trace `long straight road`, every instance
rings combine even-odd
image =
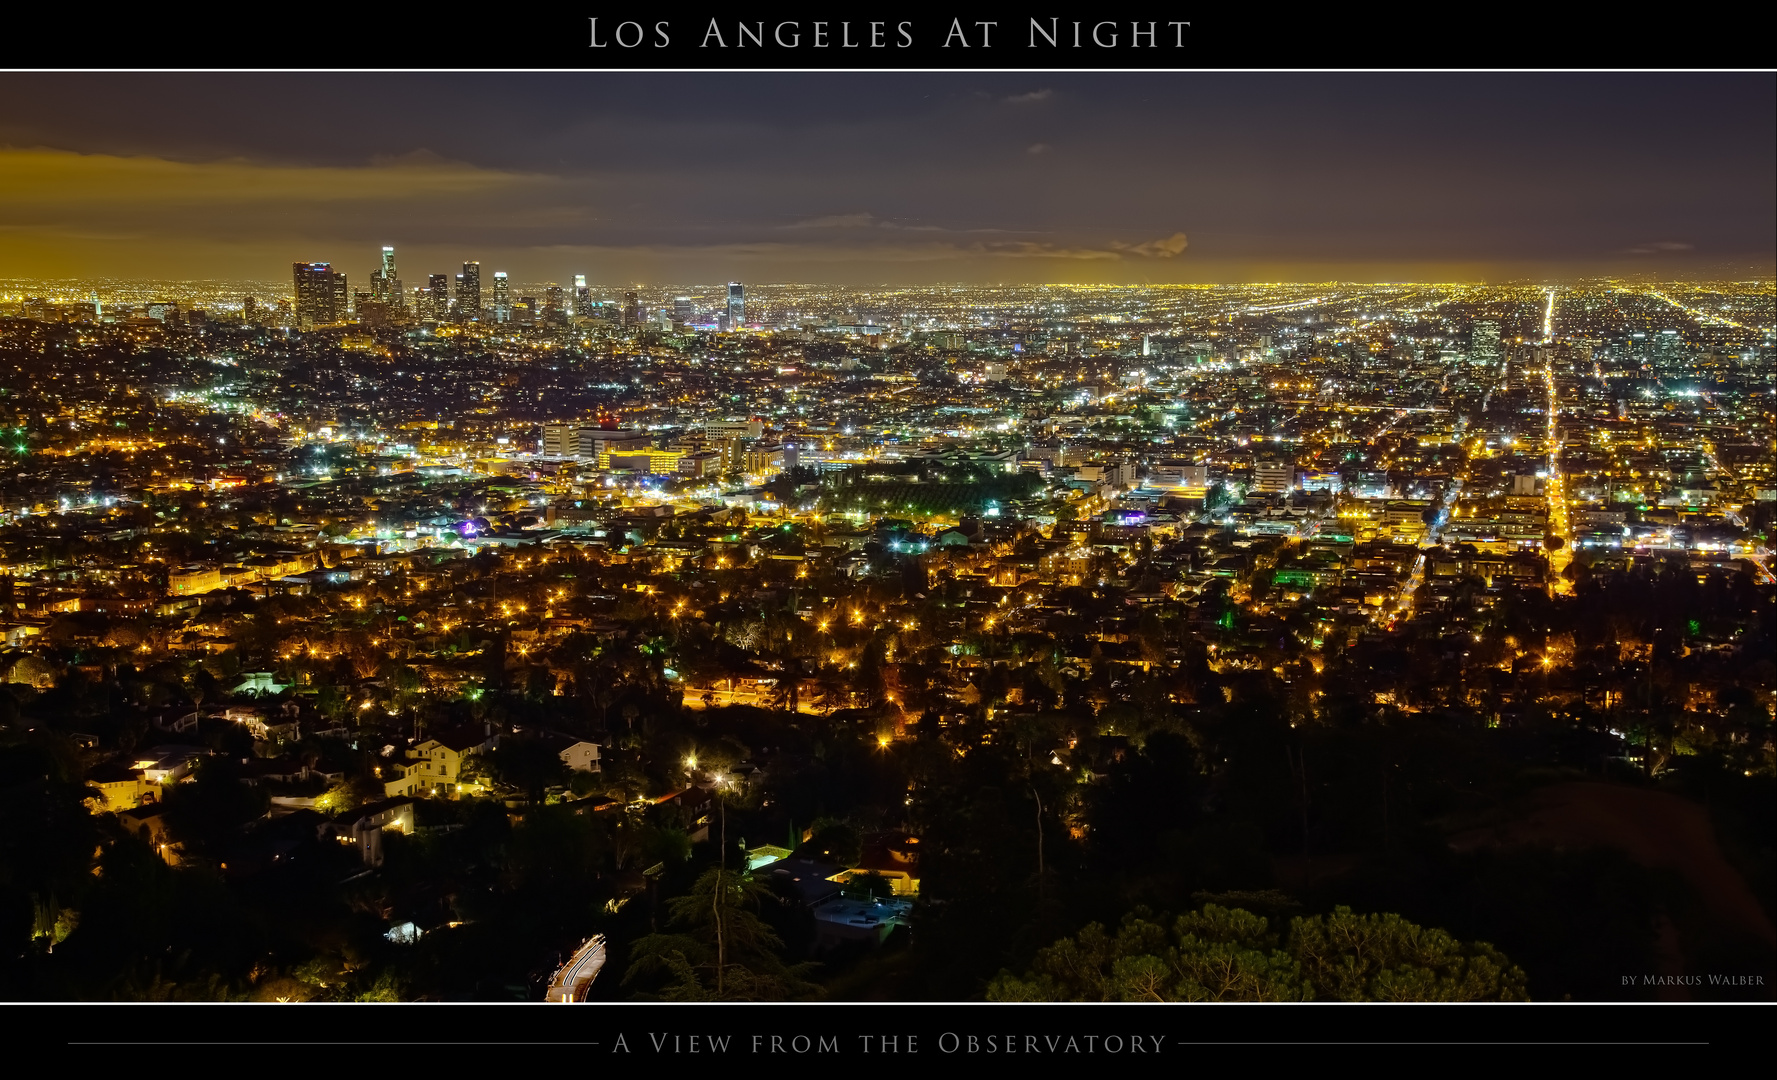
[[[1442,530],[1449,521],[1451,511],[1459,497],[1463,486],[1462,477],[1457,477],[1451,484],[1438,504],[1437,513],[1421,543],[1421,550],[1407,579],[1401,588],[1396,607],[1396,611],[1389,624],[1390,630],[1402,619],[1410,617],[1415,595],[1424,581],[1426,566],[1425,550],[1440,544]]]
[[[1547,386],[1547,404],[1548,426],[1547,436],[1548,460],[1545,490],[1548,503],[1548,533],[1562,541],[1561,546],[1548,554],[1552,590],[1559,594],[1570,590],[1570,584],[1562,575],[1572,559],[1571,540],[1564,480],[1560,468],[1559,394],[1553,371],[1552,349],[1546,353],[1543,373]],[[1544,323],[1544,343],[1552,345],[1554,338],[1553,317],[1557,290],[1550,289]]]

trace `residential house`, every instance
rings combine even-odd
[[[542,737],[546,745],[557,752],[559,757],[570,770],[597,774],[602,771],[600,761],[600,748],[598,744],[556,732],[546,732]]]
[[[783,895],[794,898],[811,910],[839,896],[840,885],[832,879],[843,871],[842,867],[805,858],[791,856],[753,870],[753,877]]]
[[[366,866],[380,866],[383,861],[382,833],[391,830],[411,835],[415,828],[414,799],[402,797],[390,799],[360,807],[344,834],[359,847],[362,860]]]
[[[87,800],[96,812],[122,812],[136,808],[146,796],[153,802],[153,787],[143,783],[139,770],[123,763],[107,763],[94,767],[88,774],[87,785],[100,791],[99,797]]]
[[[860,860],[856,866],[833,875],[835,880],[845,883],[853,878],[875,874],[887,879],[896,897],[910,897],[918,895],[920,885],[919,870],[919,842],[917,838],[900,833],[885,832],[869,834],[865,837]]]
[[[191,773],[200,759],[210,755],[211,751],[202,747],[170,744],[152,747],[145,753],[138,756],[133,767],[138,770],[143,781],[154,786],[175,783]]]
[[[242,724],[255,739],[261,741],[295,741],[299,736],[298,714],[299,706],[294,701],[285,703],[275,710],[269,710],[254,706],[231,706],[224,711],[223,719]]]
[[[391,797],[426,795],[453,797],[459,793],[463,762],[469,755],[495,748],[498,737],[490,725],[467,724],[421,741],[406,751],[407,761],[397,765],[401,776],[385,779],[385,794]]]
[[[164,806],[150,803],[137,807],[120,811],[118,815],[119,822],[128,833],[142,837],[168,865],[178,865],[180,858],[180,846],[170,837],[167,827]]]

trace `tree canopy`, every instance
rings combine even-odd
[[[813,996],[818,990],[805,979],[813,964],[787,965],[781,957],[782,941],[757,913],[762,904],[780,902],[768,888],[741,873],[716,866],[702,874],[687,893],[668,902],[672,923],[680,932],[648,935],[636,941],[624,984],[656,987],[650,996],[669,1001],[783,1001]]]
[[[1462,943],[1441,929],[1420,927],[1394,914],[1358,915],[1341,906],[1330,915],[1292,918],[1284,939],[1270,929],[1270,920],[1245,910],[1208,904],[1169,921],[1142,909],[1127,915],[1114,935],[1098,922],[1041,950],[1023,978],[1004,971],[988,986],[987,999],[997,1001],[1510,1001],[1527,1000],[1524,973],[1489,943]]]

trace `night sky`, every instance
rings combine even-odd
[[[83,276],[284,279],[293,260],[329,260],[362,282],[382,244],[395,244],[408,285],[473,258],[522,282],[587,276],[596,283],[805,282],[865,283],[1547,279],[1586,274],[1769,277],[1777,244],[1774,86],[1770,74],[380,74],[118,74],[0,74],[0,278]]]

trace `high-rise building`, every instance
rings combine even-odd
[[[727,287],[727,303],[728,329],[737,330],[745,325],[745,305],[744,286],[737,282],[730,282]]]
[[[466,322],[479,320],[481,313],[480,262],[464,262],[462,274],[458,275],[455,314],[457,321]]]
[[[1254,490],[1263,493],[1276,493],[1289,492],[1295,485],[1295,467],[1293,462],[1285,461],[1259,461],[1254,465]]]
[[[1683,342],[1677,330],[1668,329],[1661,331],[1653,337],[1653,350],[1655,358],[1663,360],[1676,360],[1683,351]]]
[[[544,424],[542,434],[542,453],[549,457],[578,457],[596,460],[602,455],[645,452],[653,448],[652,436],[644,430],[618,428],[614,417],[602,417],[603,422],[599,424],[575,423],[558,423]]]
[[[252,296],[246,296],[243,302],[243,322],[247,325],[255,325],[258,319],[257,300]]]
[[[542,454],[546,457],[557,458],[569,458],[577,455],[579,450],[579,424],[556,423],[543,425],[541,445]]]
[[[638,326],[642,318],[637,293],[633,291],[627,291],[624,296],[624,307],[623,311],[624,325],[628,327]]]
[[[765,423],[763,417],[753,417],[745,419],[707,419],[703,426],[706,437],[712,442],[733,439],[759,439],[764,435]]]
[[[496,271],[494,275],[492,316],[495,323],[504,323],[511,321],[511,305],[508,275],[503,271]]]
[[[386,310],[399,310],[403,305],[403,292],[396,265],[394,248],[385,245],[382,249],[380,265],[371,273],[370,298],[384,306]]]
[[[449,276],[445,274],[431,274],[427,294],[429,310],[427,314],[431,321],[442,322],[447,320],[450,306],[449,285]]]
[[[594,307],[589,286],[584,275],[576,275],[574,279],[574,308],[573,313],[574,317],[583,319],[591,317],[594,313]]]
[[[688,297],[676,297],[673,303],[674,321],[680,324],[691,324],[695,318],[695,312],[693,301]]]
[[[332,271],[330,263],[320,262],[310,263],[294,262],[295,312],[297,327],[304,330],[344,322],[348,313],[347,275]]]
[[[1499,322],[1491,320],[1479,320],[1473,323],[1469,355],[1472,364],[1497,364],[1501,359],[1501,332]]]
[[[545,287],[543,313],[545,322],[554,323],[563,320],[566,314],[564,295],[564,290],[553,282]]]
[[[760,442],[749,445],[745,451],[745,471],[751,474],[768,476],[780,473],[785,470],[783,449],[779,444],[772,442]]]

